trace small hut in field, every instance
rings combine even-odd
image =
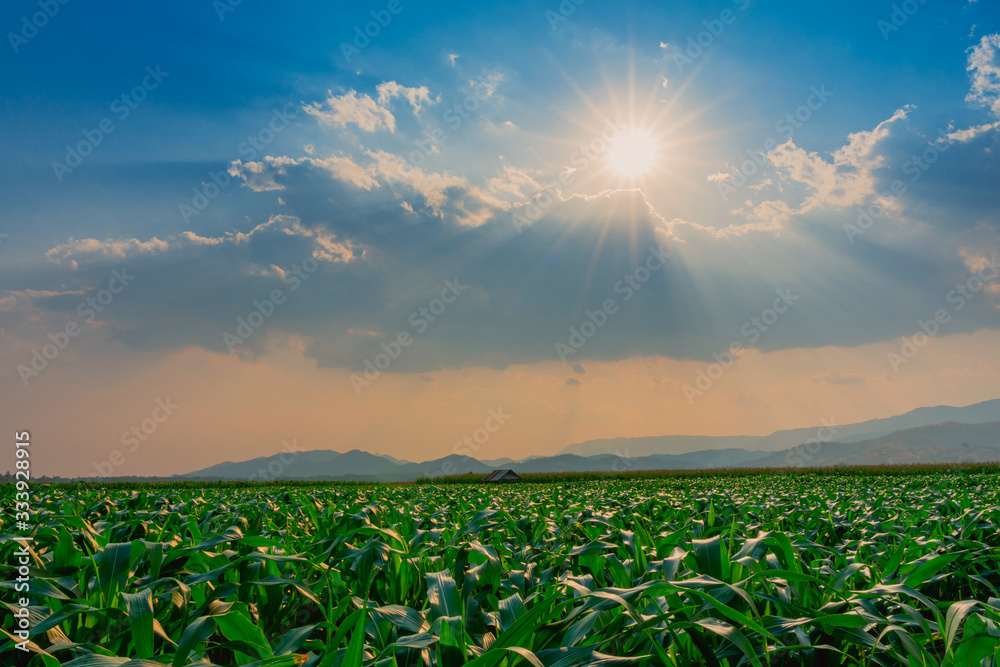
[[[500,469],[498,470],[494,470],[483,479],[484,482],[489,483],[514,483],[523,481],[521,477],[511,469]]]

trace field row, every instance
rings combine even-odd
[[[996,472],[967,470],[898,475],[816,475],[696,477],[499,486],[334,486],[93,489],[36,485],[32,502],[39,512],[29,560],[31,664],[84,666],[164,664],[269,665],[574,665],[995,664],[1000,657],[1000,494]],[[7,512],[3,515],[0,561],[4,603],[15,612],[18,544]],[[0,664],[22,664],[13,613],[4,615]],[[3,486],[4,507],[13,507],[13,488]]]

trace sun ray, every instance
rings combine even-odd
[[[595,220],[578,212],[565,222],[567,236],[582,226],[593,227],[593,255],[580,292],[584,293],[609,239],[624,233],[630,239],[629,252],[635,262],[646,249],[635,247],[644,235],[644,202],[666,221],[690,215],[690,192],[705,188],[704,177],[698,175],[720,168],[714,162],[709,165],[706,148],[729,131],[725,128],[708,129],[705,124],[713,108],[727,103],[727,93],[692,104],[692,97],[699,93],[691,87],[693,76],[682,78],[666,88],[659,72],[642,71],[630,52],[618,71],[597,62],[595,83],[588,87],[574,77],[548,54],[553,68],[559,72],[575,95],[575,104],[554,106],[552,110],[564,121],[562,131],[532,134],[534,149],[551,157],[551,162],[539,172],[539,182],[552,183],[559,198],[566,200],[575,195],[611,197],[610,213]],[[641,193],[642,199],[612,194],[631,190]]]

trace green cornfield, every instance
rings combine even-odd
[[[899,474],[708,475],[504,485],[140,485],[107,486],[37,485],[31,488],[35,524],[30,545],[29,592],[15,592],[19,557],[11,511],[0,518],[0,565],[5,606],[0,664],[85,667],[163,665],[359,666],[394,665],[560,666],[587,665],[996,665],[1000,657],[1000,477],[995,470],[967,468]],[[17,598],[29,600],[30,653],[17,648]],[[4,507],[14,507],[14,485],[3,485]]]

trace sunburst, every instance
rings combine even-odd
[[[609,144],[605,158],[609,167],[618,175],[627,179],[636,179],[644,175],[654,168],[660,155],[660,147],[656,137],[649,131],[642,128],[627,128],[616,136]]]
[[[587,294],[606,239],[623,234],[629,239],[630,253],[635,262],[648,251],[648,229],[641,229],[640,220],[648,217],[648,207],[667,220],[677,217],[679,205],[688,193],[705,185],[697,176],[705,171],[704,145],[724,133],[720,130],[706,130],[703,124],[709,105],[692,106],[685,94],[691,78],[667,93],[662,75],[650,73],[637,77],[633,61],[629,63],[627,72],[602,72],[603,86],[588,82],[585,87],[553,60],[551,65],[561,72],[577,96],[571,105],[556,109],[563,118],[563,131],[543,137],[550,155],[563,155],[563,166],[556,172],[563,199],[575,195],[612,197],[612,205],[598,218],[587,214],[588,207],[579,207],[578,218],[568,223],[549,251],[555,254],[578,226],[597,227],[590,266],[582,278],[578,302]],[[615,192],[632,193],[616,197]]]

